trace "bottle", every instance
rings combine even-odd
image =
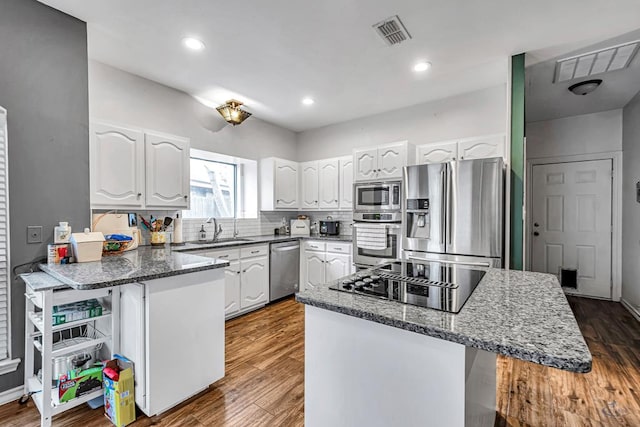
[[[65,243],[69,243],[69,239],[71,234],[71,228],[68,224],[68,222],[59,222],[59,225],[54,228],[54,243],[56,244]]]
[[[199,232],[199,241],[206,241],[206,230],[204,229],[204,225],[201,225],[201,228]]]
[[[282,218],[279,234],[282,235],[286,235],[287,233],[287,222],[285,217]]]

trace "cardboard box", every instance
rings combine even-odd
[[[120,355],[114,355],[114,359],[106,362],[105,368],[111,368],[116,370],[120,369],[118,381],[114,381],[105,375],[103,376],[104,388],[105,415],[110,419],[112,423],[118,427],[123,427],[131,423],[136,420],[134,389],[134,383],[133,362]]]
[[[78,320],[101,316],[103,311],[102,307],[96,299],[55,306],[53,308],[53,324],[54,326]]]
[[[60,382],[58,386],[58,397],[57,402],[62,403],[67,402],[81,396],[102,388],[102,367],[93,367],[80,372],[76,378],[63,381]]]

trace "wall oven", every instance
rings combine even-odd
[[[372,212],[401,211],[401,181],[393,181],[392,182],[354,183],[354,212]]]
[[[368,268],[378,264],[390,262],[400,259],[401,250],[400,246],[402,237],[401,229],[401,225],[396,223],[382,223],[380,228],[384,228],[384,243],[377,246],[368,244],[362,236],[367,234],[361,230],[368,228],[371,223],[354,222],[353,257],[355,266]]]

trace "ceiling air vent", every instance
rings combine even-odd
[[[586,77],[611,71],[621,70],[629,66],[638,49],[640,40],[631,42],[558,60],[556,63],[554,81],[556,83]]]
[[[397,15],[395,15],[373,25],[373,27],[378,34],[385,42],[388,46],[399,44],[407,40],[411,39],[411,36]]]

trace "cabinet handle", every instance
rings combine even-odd
[[[237,273],[239,276],[241,272],[238,270]]]
[[[228,255],[219,255],[218,258],[227,258],[230,256]]]
[[[342,248],[336,247],[334,248],[333,249],[333,250],[342,251]]]
[[[188,196],[186,195],[184,195],[184,199],[187,200],[188,198]]]
[[[246,273],[246,269],[241,271],[244,273]]]
[[[257,250],[254,250],[250,252],[253,254],[258,253],[261,251]]]
[[[137,197],[140,198],[142,195],[142,193],[137,193]]]

